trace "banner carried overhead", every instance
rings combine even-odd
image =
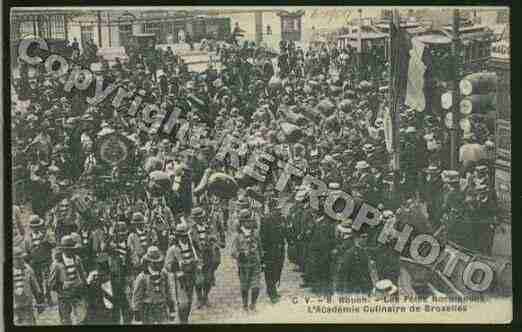
[[[426,66],[423,61],[423,57],[425,48],[425,45],[420,41],[413,39],[412,42],[413,46],[410,52],[410,58],[408,72],[408,78],[406,95],[405,104],[410,107],[418,111],[423,111],[426,106],[426,102],[424,92],[424,75],[426,70]]]

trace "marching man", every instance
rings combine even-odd
[[[174,312],[174,305],[171,294],[172,294],[167,274],[163,267],[164,256],[156,246],[150,246],[143,258],[144,264],[144,270],[137,276],[133,294],[133,304],[135,320],[147,324],[166,323],[169,319],[169,311]]]
[[[240,281],[240,287],[244,311],[255,311],[257,299],[259,295],[260,285],[260,280],[262,268],[262,257],[263,253],[260,238],[257,230],[255,221],[252,217],[249,209],[244,209],[239,212],[239,222],[238,233],[232,244],[232,256],[237,262]],[[248,305],[249,295],[251,290],[251,302],[250,306]]]
[[[56,291],[58,295],[59,311],[61,321],[63,325],[77,325],[83,322],[87,313],[85,298],[86,274],[81,259],[75,252],[78,248],[77,244],[71,235],[66,235],[61,240],[60,246],[58,248],[60,251],[56,259],[52,264],[50,270],[49,285],[49,289]]]
[[[46,233],[46,226],[44,220],[37,215],[32,215],[29,220],[30,230],[26,236],[25,243],[25,249],[29,256],[29,264],[35,273],[38,284],[44,295],[47,295],[47,301],[50,305],[51,300],[49,291],[45,290],[45,282],[49,274],[49,267],[51,264],[51,256],[53,247]]]
[[[194,236],[194,245],[201,261],[203,276],[203,281],[202,285],[196,285],[196,293],[198,301],[198,308],[205,306],[209,307],[208,296],[210,291],[215,282],[215,272],[220,263],[220,253],[217,241],[216,233],[210,224],[205,212],[201,207],[197,207],[192,210],[192,218],[194,222],[192,229],[192,233]]]
[[[198,286],[202,286],[203,282],[202,278],[196,279],[197,269],[202,267],[199,264],[197,254],[191,239],[189,231],[189,226],[185,223],[179,223],[175,229],[175,240],[167,252],[165,262],[165,270],[174,274],[175,299],[176,299],[180,323],[188,323],[188,319],[190,315],[195,284],[197,280]],[[200,272],[198,275],[201,276]]]
[[[153,230],[147,230],[146,225],[145,218],[141,212],[135,212],[132,216],[132,224],[134,228],[128,236],[128,241],[127,239],[131,260],[132,268],[132,272],[135,276],[141,268],[142,258],[147,251],[148,247],[156,243],[157,239],[157,233]]]
[[[42,313],[43,309],[42,305],[43,295],[39,286],[33,269],[23,261],[27,253],[20,247],[15,247],[13,250],[13,285],[14,321],[15,325],[33,325],[36,323],[33,310],[33,301],[36,300],[38,307],[38,313]]]

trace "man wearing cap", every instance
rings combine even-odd
[[[370,228],[368,232],[368,245],[371,249],[371,255],[375,261],[375,268],[377,272],[377,279],[387,278],[397,284],[400,272],[400,254],[393,249],[394,239],[389,237],[387,237],[382,243],[379,239],[383,232],[384,228],[393,223],[393,228],[398,229],[403,229],[404,225],[401,209],[398,210],[397,215],[391,210],[384,210],[382,205],[382,209],[380,215],[381,221],[378,226]],[[419,229],[415,228],[419,233],[426,234],[432,234],[434,230],[428,229],[423,229],[419,227]]]
[[[185,223],[176,224],[175,233],[175,239],[167,251],[165,261],[164,269],[168,272],[174,274],[174,289],[175,299],[177,303],[178,316],[181,323],[187,323],[190,315],[193,297],[195,283],[198,282],[198,286],[202,286],[204,282],[203,275],[203,267],[199,258],[190,233],[190,227]]]
[[[75,252],[78,248],[72,236],[66,235],[61,240],[57,257],[50,267],[49,289],[55,291],[58,296],[58,308],[62,324],[67,325],[76,324],[81,324],[86,316],[87,310],[85,300],[86,272],[83,267],[82,260]]]
[[[432,225],[436,230],[440,225],[441,212],[442,200],[442,193],[443,185],[440,170],[438,166],[432,164],[428,166],[425,170],[424,185],[423,197],[426,202],[427,212]]]
[[[49,267],[51,264],[51,256],[53,247],[47,235],[47,228],[43,219],[42,219],[37,215],[31,215],[29,219],[29,231],[26,235],[25,240],[25,250],[29,257],[28,262],[35,272],[36,279],[40,288],[47,297],[49,304],[51,299],[50,292],[46,289],[45,285],[49,272]]]
[[[168,248],[168,243],[169,229],[173,226],[175,222],[174,215],[169,206],[167,206],[166,201],[163,197],[153,197],[150,201],[150,207],[148,210],[148,219],[150,223],[151,227],[156,233],[158,237],[157,240],[157,245],[162,251],[166,251]]]
[[[443,239],[451,239],[459,241],[458,237],[464,235],[457,232],[452,234],[451,229],[457,224],[465,218],[464,213],[464,204],[465,196],[460,187],[460,176],[458,172],[453,170],[446,170],[441,173],[444,184],[443,187],[443,200],[441,208],[441,223],[446,231],[442,233]]]
[[[36,278],[34,271],[24,260],[27,254],[22,247],[13,247],[13,303],[14,325],[33,325],[36,323],[33,310],[33,301],[36,300],[38,311],[38,313],[43,312],[43,294]]]
[[[55,223],[55,236],[57,244],[63,236],[71,234],[72,232],[76,232],[78,228],[77,221],[77,214],[73,211],[70,200],[66,198],[60,201],[60,202],[55,209],[54,213]]]
[[[147,227],[146,223],[145,218],[141,212],[135,212],[132,216],[131,223],[133,227],[128,237],[128,245],[130,253],[133,274],[138,272],[141,268],[142,260],[143,255],[146,253],[148,247],[156,244],[158,237],[156,231]]]
[[[217,242],[216,231],[209,222],[204,209],[200,207],[197,207],[192,209],[191,218],[194,222],[192,226],[191,233],[193,237],[194,246],[202,266],[203,283],[195,286],[198,303],[198,308],[202,308],[204,306],[209,306],[208,300],[208,296],[211,289],[215,284],[215,278],[214,274],[220,263],[220,251]]]
[[[134,317],[137,322],[143,322],[143,324],[159,324],[168,322],[169,318],[169,311],[173,313],[174,303],[172,296],[172,290],[169,282],[167,273],[163,268],[164,256],[157,246],[150,246],[143,258],[144,264],[144,270],[137,276],[133,292],[133,301]]]
[[[113,299],[112,303],[113,307],[112,312],[112,321],[118,323],[122,320],[124,324],[129,324],[132,318],[130,306],[131,289],[133,280],[131,274],[131,260],[129,247],[127,242],[128,236],[128,231],[127,224],[123,221],[118,221],[114,226],[113,235],[108,244],[109,265],[112,283]]]
[[[352,188],[354,192],[354,196],[360,197],[364,200],[367,200],[372,187],[372,182],[371,175],[369,172],[370,165],[365,160],[357,162],[355,168],[356,170],[353,176]]]
[[[463,228],[467,229],[467,239],[466,247],[470,249],[479,251],[486,255],[491,255],[491,250],[495,228],[497,224],[495,217],[498,213],[496,206],[495,195],[488,184],[482,183],[484,184],[476,184],[473,189],[469,192],[470,196],[467,200],[466,219],[463,223]]]
[[[322,213],[322,209],[327,193],[323,193],[319,199],[321,199],[319,211],[315,211],[314,219],[307,231],[309,233],[306,253],[305,266],[305,272],[310,281],[314,293],[325,295],[330,293],[331,289],[331,278],[330,269],[332,262],[332,251],[335,245],[335,220],[328,216]]]
[[[114,299],[113,284],[110,271],[108,255],[104,253],[96,258],[94,268],[89,274],[86,281],[87,285],[87,300],[88,306],[87,313],[86,324],[109,324],[114,323],[119,324],[120,320],[114,321],[113,319]]]
[[[369,294],[373,288],[372,279],[370,273],[371,259],[367,248],[368,232],[368,225],[362,225],[359,231],[354,233],[354,246],[343,254],[340,260],[340,264],[334,277],[334,286],[335,292],[343,294]]]
[[[231,256],[237,261],[240,283],[240,287],[243,306],[244,311],[255,311],[260,287],[260,278],[262,267],[263,250],[259,234],[253,219],[251,213],[248,209],[243,209],[239,211],[239,225],[237,234],[233,241],[231,251]],[[250,290],[251,292],[251,304],[248,303]]]
[[[273,185],[269,184],[265,189],[265,213],[261,219],[260,226],[260,239],[264,253],[262,259],[265,264],[264,273],[267,293],[272,303],[276,303],[280,297],[277,291],[277,285],[280,280],[285,257],[285,247],[287,228],[285,224],[285,220],[281,213],[281,209],[278,206],[278,201],[275,195],[275,189]]]
[[[295,196],[295,204],[290,207],[288,214],[288,231],[287,229],[288,254],[289,260],[293,263],[297,265],[297,270],[303,272],[304,270],[304,261],[306,245],[307,241],[306,234],[309,224],[313,221],[312,218],[311,209],[309,209],[309,203],[307,199],[310,188],[306,186],[302,185],[298,187]],[[307,276],[303,274],[303,280]]]
[[[341,259],[345,253],[353,247],[354,243],[352,225],[352,219],[348,218],[337,225],[335,231],[336,245],[332,252],[333,257],[332,262],[333,269],[332,270],[332,276],[335,276],[335,272],[339,267],[341,263]]]
[[[106,239],[106,235],[103,227],[101,219],[96,215],[92,220],[84,220],[78,232],[81,238],[81,245],[79,249],[79,254],[83,259],[83,263],[86,270],[88,273],[94,267],[95,263],[95,258],[104,248]]]

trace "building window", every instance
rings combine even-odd
[[[51,16],[47,22],[49,31],[49,34],[51,38],[65,38],[64,20],[63,16]]]
[[[132,25],[130,24],[126,24],[124,25],[120,25],[119,28],[119,32],[121,33],[132,34]]]
[[[160,30],[160,26],[159,23],[145,23],[144,26],[144,32],[147,33],[155,33],[159,31]]]
[[[90,25],[88,26],[81,26],[81,38],[82,44],[83,44],[88,41],[93,41],[94,43],[94,26]]]
[[[19,30],[20,32],[20,36],[23,37],[29,35],[33,35],[34,33],[34,25],[32,20],[30,21],[21,21]]]
[[[282,20],[283,24],[283,30],[286,32],[292,32],[294,26],[292,20],[286,18]]]

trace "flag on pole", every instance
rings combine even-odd
[[[412,39],[412,48],[410,52],[410,58],[408,70],[408,75],[405,104],[418,111],[423,111],[426,106],[426,101],[424,93],[425,81],[424,76],[427,67],[423,60],[424,59],[425,45],[418,40]]]

